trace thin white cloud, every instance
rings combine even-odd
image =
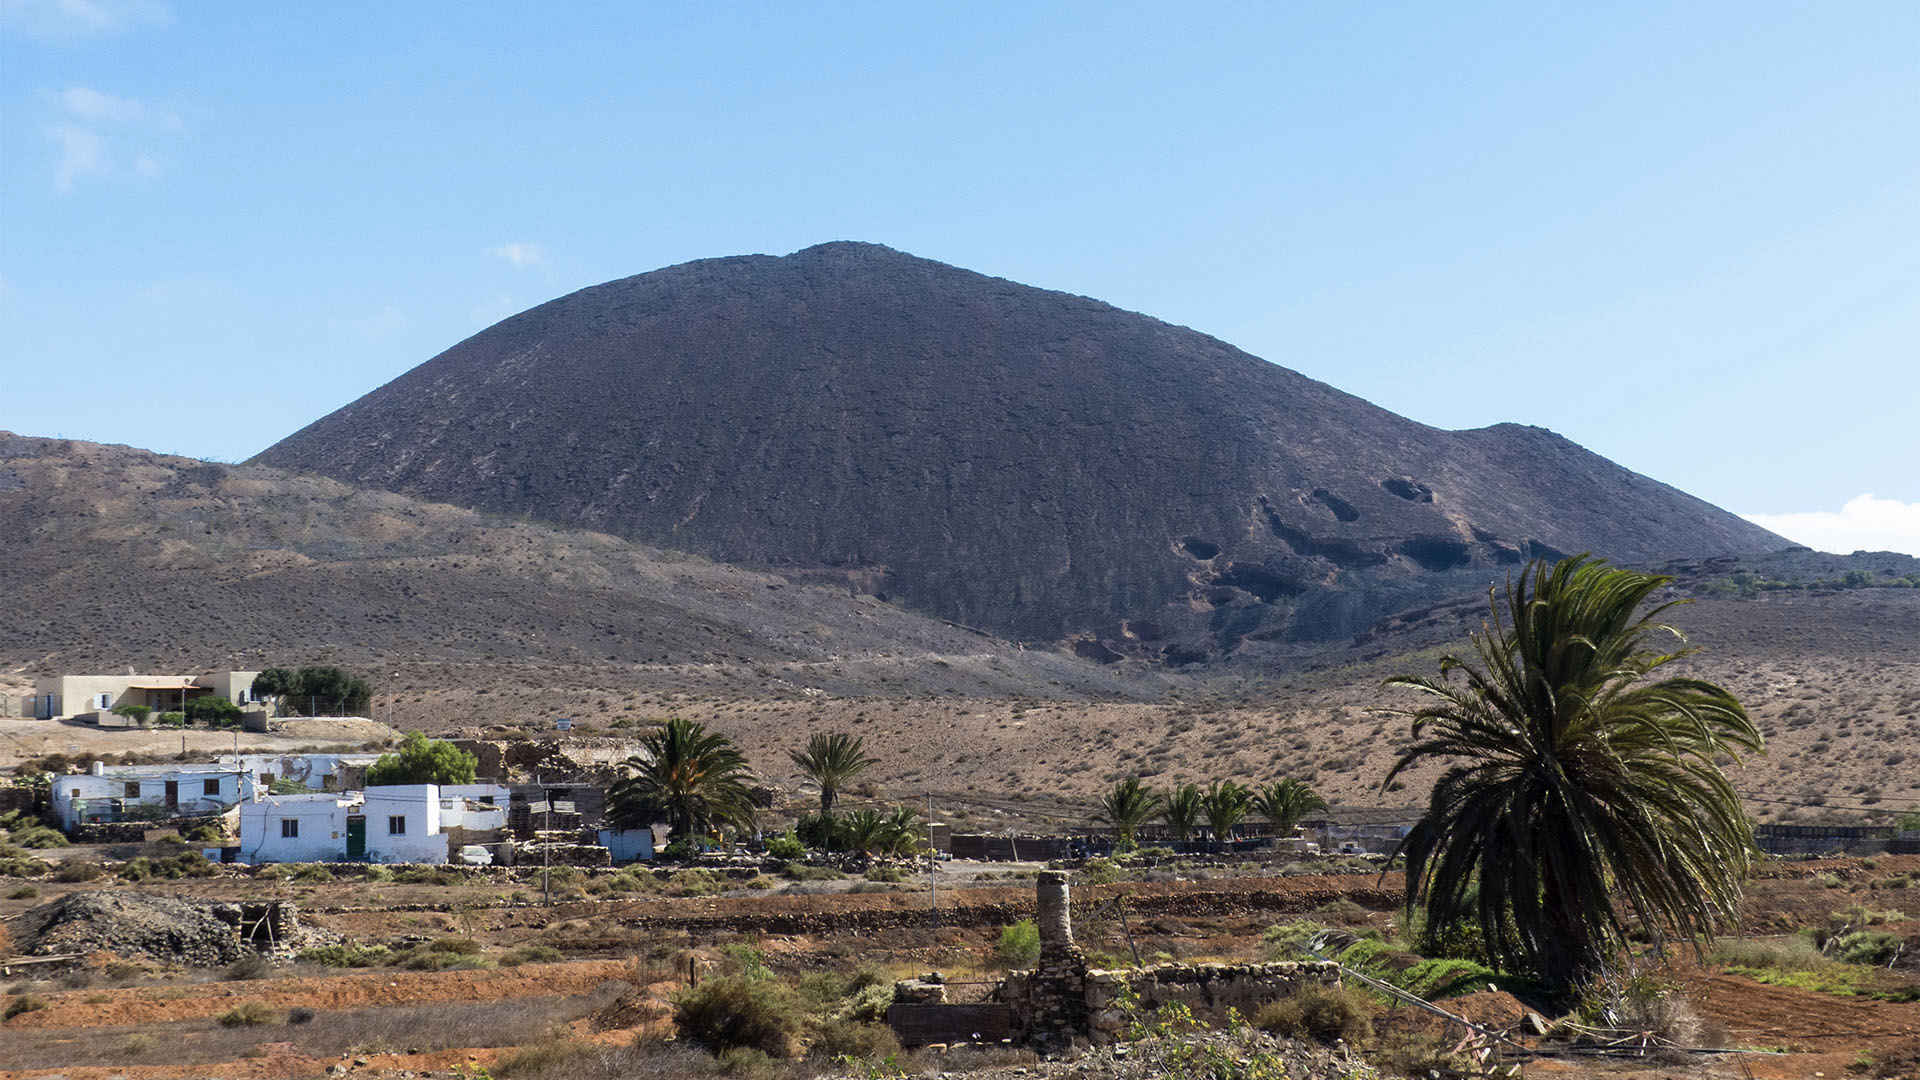
[[[86,87],[71,87],[55,95],[60,104],[78,120],[90,123],[129,123],[141,120],[147,113],[146,106],[137,100],[119,97]]]
[[[526,242],[514,242],[488,248],[486,253],[491,256],[502,259],[520,268],[545,266],[544,256],[538,244]]]
[[[161,173],[163,160],[150,144],[186,130],[179,114],[132,98],[121,97],[86,87],[69,87],[63,91],[42,93],[60,116],[43,128],[45,135],[55,148],[54,185],[62,194],[71,190],[77,179],[86,176],[108,176],[121,172],[121,158],[109,144],[109,132],[115,140],[139,143],[124,171],[136,177],[151,178]]]
[[[56,190],[64,193],[70,190],[75,180],[83,176],[106,173],[110,166],[104,140],[96,131],[78,124],[48,124],[44,130],[47,137],[55,146],[54,182]]]
[[[1821,511],[1774,514],[1745,514],[1745,519],[1798,543],[1823,551],[1846,554],[1861,550],[1898,552],[1920,557],[1920,502],[1906,503],[1865,493],[1850,500],[1837,512]]]
[[[37,37],[57,39],[113,32],[141,25],[162,25],[171,20],[171,12],[167,5],[156,0],[0,0],[0,25]]]

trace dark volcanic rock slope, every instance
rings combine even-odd
[[[478,508],[579,525],[740,563],[864,570],[876,589],[923,611],[1033,639],[1089,634],[1184,661],[1250,640],[1317,639],[1353,632],[1386,611],[1475,585],[1533,552],[1592,550],[1631,561],[1783,547],[1779,538],[1695,498],[1616,466],[1545,430],[1509,425],[1456,433],[1425,427],[1198,333],[1080,297],[1026,287],[870,245],[837,242],[792,254],[703,260],[586,289],[505,320],[268,449],[259,461]]]

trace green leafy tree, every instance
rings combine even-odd
[[[642,750],[624,763],[630,774],[610,786],[608,802],[609,817],[620,827],[642,827],[662,820],[672,826],[676,839],[727,829],[750,830],[754,823],[753,805],[747,785],[752,778],[744,757],[726,736],[708,731],[703,724],[674,717],[642,741]]]
[[[405,734],[400,751],[382,755],[367,771],[366,783],[370,786],[470,784],[475,780],[477,757],[447,741],[431,740],[419,730]]]
[[[1114,784],[1102,797],[1099,819],[1113,825],[1118,833],[1118,847],[1123,850],[1131,850],[1136,846],[1135,835],[1139,826],[1151,820],[1161,810],[1162,796],[1147,789],[1138,777],[1129,777]]]
[[[804,751],[790,751],[790,758],[806,778],[820,788],[821,814],[829,815],[840,791],[851,780],[878,762],[865,754],[863,738],[840,733],[812,735]]]
[[[131,719],[136,723],[144,725],[152,711],[149,706],[136,704],[124,704],[115,707],[110,711],[114,714]]]
[[[195,723],[204,723],[211,728],[237,726],[240,720],[241,712],[238,706],[225,697],[218,695],[204,695],[187,699],[183,707],[187,721]]]
[[[369,710],[371,699],[371,685],[364,679],[356,677],[336,666],[308,666],[302,668],[294,675],[291,688],[282,699],[282,704],[290,711],[304,715],[341,715],[360,715]]]
[[[274,706],[274,713],[278,713],[282,700],[289,695],[293,694],[298,686],[296,673],[288,669],[280,667],[269,667],[257,673],[252,681],[251,690],[254,695],[270,699]]]
[[[1234,830],[1250,810],[1251,794],[1248,789],[1231,780],[1215,779],[1202,797],[1202,809],[1215,842],[1222,844],[1231,843]]]
[[[1328,810],[1328,802],[1303,781],[1288,777],[1252,791],[1252,808],[1274,826],[1277,834],[1283,838],[1294,834],[1299,824],[1308,814]]]
[[[1189,783],[1168,789],[1162,797],[1162,817],[1173,830],[1179,843],[1184,846],[1188,843],[1195,828],[1203,814],[1203,793],[1197,784]]]
[[[1652,621],[1680,600],[1635,613],[1672,579],[1613,567],[1584,555],[1551,564],[1537,559],[1506,587],[1503,613],[1498,590],[1490,590],[1490,629],[1473,637],[1474,659],[1443,656],[1439,677],[1398,676],[1386,684],[1425,694],[1429,703],[1408,712],[1415,742],[1396,762],[1385,782],[1414,765],[1436,759],[1449,763],[1433,789],[1428,810],[1398,848],[1407,857],[1406,900],[1434,934],[1464,920],[1476,921],[1495,966],[1536,972],[1548,985],[1565,991],[1597,975],[1625,943],[1625,928],[1615,900],[1646,926],[1692,942],[1735,920],[1752,850],[1751,828],[1718,759],[1762,749],[1762,738],[1733,694],[1714,684],[1693,678],[1652,676],[1690,651],[1659,652],[1649,639],[1679,631]]]

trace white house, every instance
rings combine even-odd
[[[439,786],[440,826],[442,832],[458,828],[470,831],[498,830],[506,828],[510,789],[505,785],[486,783]]]
[[[253,775],[229,766],[210,764],[108,766],[96,761],[89,773],[55,776],[51,797],[54,814],[63,830],[90,823],[211,816],[254,797],[257,786]]]
[[[442,827],[442,802],[437,785],[373,786],[361,792],[304,794],[279,796],[264,794],[240,806],[240,861],[249,864],[306,861],[364,861],[382,863],[444,863],[449,860],[448,839]]]
[[[226,671],[197,675],[143,675],[137,674],[82,676],[70,675],[36,679],[30,712],[33,717],[44,719],[68,719],[96,713],[110,713],[114,707],[139,704],[156,712],[183,709],[186,702],[196,696],[219,695],[241,706],[257,699],[250,691],[256,672]]]

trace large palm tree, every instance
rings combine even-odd
[[[615,782],[608,791],[609,817],[619,827],[642,827],[661,820],[671,824],[675,837],[700,835],[724,828],[751,829],[755,815],[747,785],[752,778],[743,756],[725,735],[709,732],[703,724],[674,717],[642,740],[641,752],[623,762],[630,774]]]
[[[1163,804],[1162,815],[1167,824],[1174,830],[1178,841],[1183,847],[1187,844],[1203,811],[1203,793],[1196,783],[1189,783],[1167,789],[1162,799]]]
[[[1679,631],[1652,621],[1680,600],[1635,614],[1670,578],[1615,568],[1583,555],[1551,565],[1537,560],[1506,586],[1504,619],[1498,590],[1490,590],[1491,624],[1473,639],[1475,658],[1443,657],[1438,678],[1399,676],[1387,683],[1427,694],[1429,703],[1408,712],[1415,740],[1385,779],[1432,758],[1449,762],[1432,792],[1428,811],[1399,846],[1407,858],[1407,905],[1424,908],[1431,934],[1465,918],[1477,921],[1494,961],[1512,970],[1531,970],[1560,990],[1601,974],[1626,941],[1619,904],[1645,924],[1695,942],[1735,919],[1752,848],[1751,829],[1718,759],[1762,749],[1762,738],[1733,694],[1712,683],[1685,677],[1651,678],[1659,669],[1689,652],[1651,649],[1650,638]]]
[[[1099,819],[1113,825],[1118,833],[1118,848],[1130,851],[1135,845],[1135,834],[1139,826],[1150,820],[1158,813],[1162,801],[1161,796],[1148,790],[1138,777],[1129,777],[1114,784],[1102,797]]]
[[[1221,844],[1230,844],[1233,838],[1233,829],[1245,818],[1250,806],[1250,791],[1231,780],[1215,779],[1202,797],[1202,808],[1215,842]]]
[[[821,815],[830,815],[839,791],[852,779],[875,764],[878,760],[865,755],[863,738],[841,733],[812,735],[804,751],[790,751],[790,757],[805,777],[820,788]]]
[[[1301,820],[1311,813],[1328,810],[1327,801],[1305,782],[1297,779],[1286,778],[1252,790],[1252,808],[1273,825],[1277,834],[1282,839],[1292,836]]]

